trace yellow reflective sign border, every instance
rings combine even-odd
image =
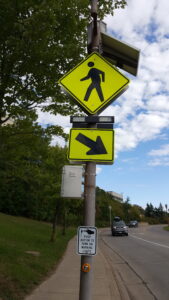
[[[74,161],[94,161],[99,163],[101,162],[110,163],[112,164],[114,160],[114,130],[112,129],[97,129],[93,128],[87,129],[80,129],[74,128],[70,130],[69,146],[68,153],[68,159]]]
[[[67,73],[58,81],[63,87],[73,98],[78,105],[88,114],[94,114],[102,111],[113,101],[123,93],[126,89],[130,81],[127,77],[123,75],[120,71],[101,56],[97,52],[93,52],[71,70]],[[90,70],[94,71],[99,74],[94,74],[100,78],[100,82],[95,85],[92,80]],[[93,64],[93,67],[88,65]]]

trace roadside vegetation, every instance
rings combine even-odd
[[[169,211],[168,206],[166,203],[164,208],[160,202],[159,207],[155,207],[151,204],[153,203],[147,203],[147,205],[144,211],[144,220],[150,224],[169,224]]]
[[[51,225],[46,223],[19,217],[9,216],[4,214],[0,214],[0,298],[4,300],[15,300],[24,299],[24,296],[27,294],[53,271],[61,258],[66,248],[68,242],[75,234],[75,229],[68,228],[64,236],[61,228],[57,228],[57,232],[55,242],[50,242],[51,229]]]

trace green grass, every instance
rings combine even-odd
[[[57,230],[56,235],[56,239],[54,243],[50,242],[51,230],[51,225],[45,223],[18,217],[16,217],[0,214],[0,297],[4,300],[19,300],[24,299],[25,295],[29,293],[37,285],[54,269],[65,251],[68,242],[75,234],[75,229],[68,229],[65,236],[63,236],[60,229]],[[39,252],[39,257],[25,252],[28,251],[35,251]]]
[[[169,231],[169,226],[167,226],[163,228],[166,230]]]

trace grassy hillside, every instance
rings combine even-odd
[[[54,243],[50,243],[51,229],[51,225],[44,223],[19,217],[16,217],[0,214],[0,297],[4,300],[17,300],[24,299],[24,296],[28,293],[49,274],[50,271],[53,270],[59,260],[62,256],[66,248],[67,243],[70,238],[72,238],[75,233],[75,229],[69,229],[64,237],[62,234],[60,229],[57,230],[56,239]]]

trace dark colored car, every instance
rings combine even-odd
[[[112,233],[112,236],[119,235],[124,235],[128,236],[128,228],[123,220],[118,220],[120,221],[113,221],[111,229]]]
[[[114,221],[120,221],[121,220],[119,216],[115,216],[114,219]]]
[[[134,220],[131,220],[128,225],[130,228],[133,227],[138,227],[138,221]]]

